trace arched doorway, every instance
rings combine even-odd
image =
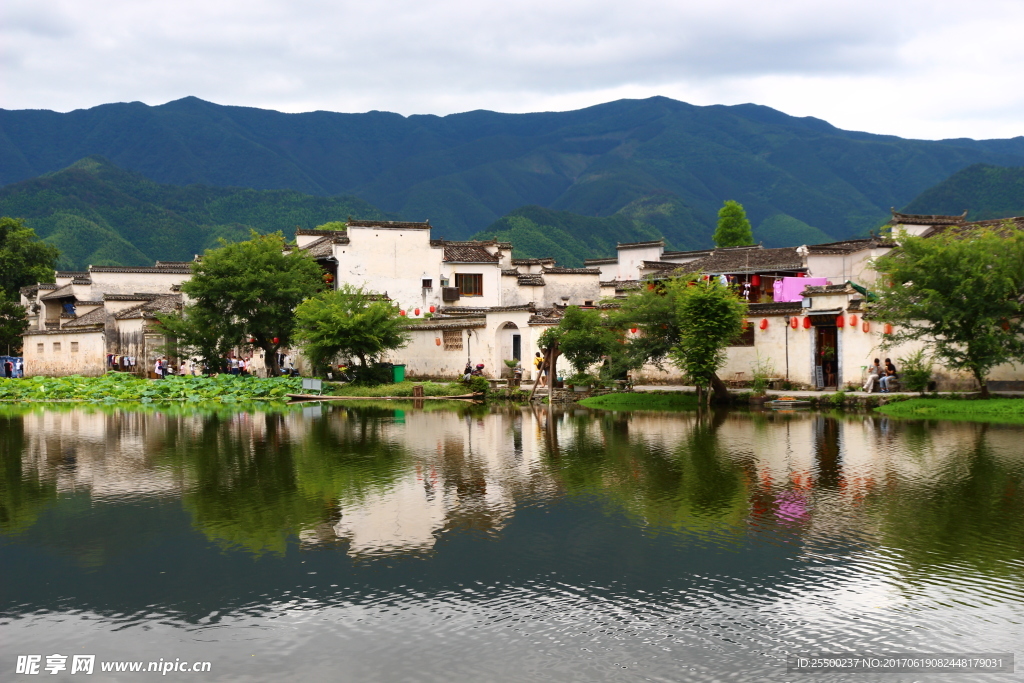
[[[498,328],[497,332],[496,345],[499,355],[499,369],[502,375],[508,375],[504,361],[513,359],[522,361],[522,338],[518,326],[512,322],[506,322]]]

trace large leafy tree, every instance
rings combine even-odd
[[[679,341],[670,351],[671,360],[697,385],[699,395],[708,387],[712,387],[719,396],[725,388],[716,372],[725,364],[727,347],[741,332],[748,305],[731,289],[719,283],[715,278],[705,281],[691,277],[673,279],[667,285],[675,300],[675,313],[679,331]]]
[[[390,302],[369,295],[360,288],[343,283],[339,289],[323,291],[299,305],[295,312],[296,324],[296,339],[304,345],[304,352],[315,367],[323,367],[339,356],[355,356],[365,368],[368,359],[376,358],[387,351],[403,347],[408,341],[407,322]]]
[[[875,267],[881,274],[877,300],[869,309],[878,321],[895,325],[893,333],[885,336],[881,348],[890,349],[911,341],[920,341],[940,363],[952,369],[970,372],[979,384],[983,396],[988,397],[987,376],[992,368],[1003,363],[1024,361],[1024,234],[1008,225],[1001,228],[967,231],[950,230],[930,238],[902,234],[898,236],[900,246],[879,259]]]
[[[20,355],[23,342],[22,336],[28,328],[27,314],[23,306],[19,303],[8,298],[4,292],[0,291],[0,353],[7,355]]]
[[[11,300],[16,300],[21,287],[41,282],[53,282],[56,263],[60,252],[56,247],[39,241],[34,231],[30,228],[25,226],[22,220],[8,217],[0,217],[0,291],[6,292]]]
[[[250,240],[234,243],[222,242],[220,247],[206,251],[200,262],[193,265],[193,276],[180,288],[190,299],[181,316],[167,316],[162,318],[169,332],[185,345],[202,351],[208,362],[227,349],[248,344],[264,350],[267,368],[275,375],[279,372],[277,351],[292,344],[295,325],[294,309],[306,299],[314,295],[322,285],[320,268],[306,252],[296,249],[287,250],[282,233],[260,235],[252,231]]]
[[[751,225],[746,216],[743,206],[734,200],[727,200],[719,211],[717,228],[713,236],[713,241],[717,247],[731,247],[754,245]]]

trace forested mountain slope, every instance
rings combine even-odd
[[[903,210],[908,213],[956,215],[968,210],[968,220],[984,220],[1024,215],[1024,167],[1003,167],[981,164],[975,164],[954,174],[945,180],[921,193]]]
[[[0,188],[0,215],[22,218],[42,237],[62,250],[60,268],[79,269],[91,265],[150,265],[157,260],[191,260],[194,255],[216,244],[217,238],[246,239],[251,228],[263,233],[281,230],[291,237],[297,225],[307,229],[331,220],[344,220],[350,215],[365,218],[390,218],[364,201],[351,197],[323,198],[288,190],[259,190],[192,185],[183,187],[157,184],[136,173],[125,171],[99,157],[89,157],[53,174]]]
[[[514,114],[477,111],[447,116],[403,116],[387,113],[344,114],[325,112],[297,114],[217,105],[191,97],[154,107],[138,103],[112,104],[66,113],[0,110],[0,183],[9,183],[56,171],[86,156],[99,154],[156,182],[292,190],[325,196],[349,193],[411,221],[429,219],[450,238],[466,237],[522,206],[532,205],[597,217],[612,216],[636,200],[669,191],[702,225],[712,225],[724,199],[743,202],[755,227],[767,222],[790,230],[813,226],[833,237],[844,237],[883,223],[891,206],[903,206],[924,190],[972,163],[1024,166],[1024,139],[922,141],[844,131],[816,118],[796,118],[757,104],[701,107],[658,97],[644,100],[622,100],[571,112]]]

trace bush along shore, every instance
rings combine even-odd
[[[625,411],[640,410],[692,410],[698,407],[698,400],[695,394],[660,392],[621,392],[600,395],[582,399],[579,404],[586,407],[607,410],[621,410]]]
[[[146,403],[157,401],[217,401],[230,402],[252,400],[287,400],[287,393],[298,393],[301,389],[301,379],[291,377],[271,378],[267,379],[226,375],[211,377],[172,376],[162,380],[149,380],[125,373],[109,373],[96,377],[71,376],[63,377],[34,377],[22,379],[0,379],[0,401],[17,401],[28,402],[63,401],[108,402],[135,401]]]

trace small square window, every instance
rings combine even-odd
[[[57,353],[61,351],[61,343],[59,342],[55,342],[52,344],[53,352]]]
[[[70,351],[73,353],[77,353],[79,350],[79,342],[74,341],[70,343]]]
[[[424,278],[426,279],[422,279],[422,285],[421,285],[423,289],[432,289],[432,278]]]
[[[462,330],[443,330],[443,347],[445,351],[461,351],[463,348],[463,335]]]
[[[592,307],[594,304],[594,302],[592,301],[584,301],[584,306],[587,307]]]
[[[44,352],[44,343],[38,343],[37,346],[37,353],[39,354],[43,354]]]

